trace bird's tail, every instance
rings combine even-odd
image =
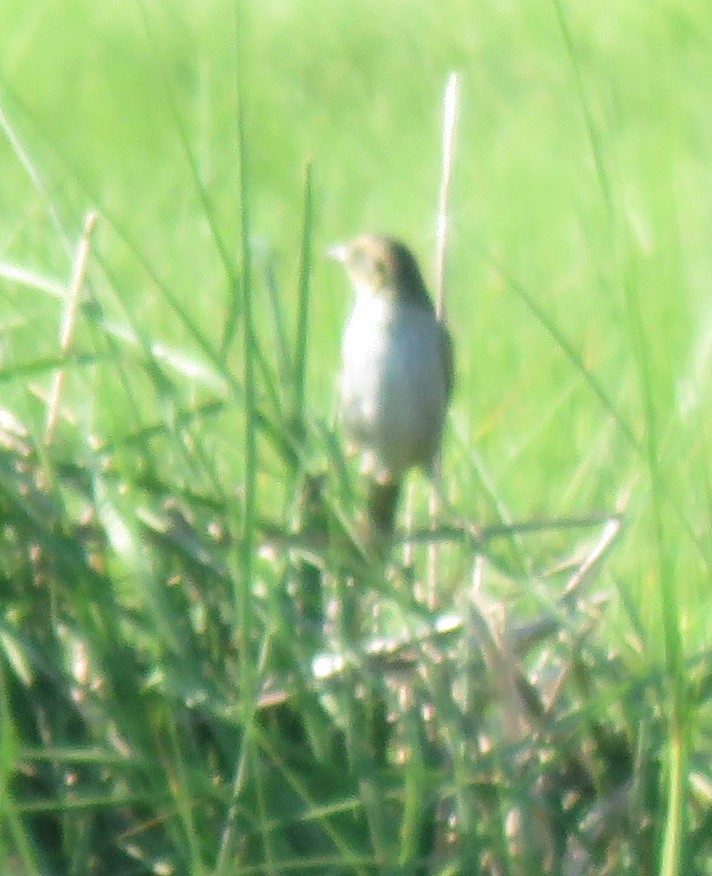
[[[374,480],[369,482],[367,502],[367,508],[368,518],[374,534],[379,540],[391,538],[394,532],[397,507],[402,485],[400,480],[383,483]]]

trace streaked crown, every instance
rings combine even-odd
[[[432,305],[415,258],[408,248],[398,240],[389,236],[373,234],[364,234],[347,243],[336,245],[329,250],[328,254],[343,263],[352,282],[356,288],[365,287],[374,293],[386,295],[424,305],[432,310]]]

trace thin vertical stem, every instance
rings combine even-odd
[[[298,296],[297,324],[295,348],[293,418],[295,427],[300,430],[303,422],[307,358],[308,318],[309,314],[311,233],[312,227],[312,166],[309,162],[306,167],[304,193],[304,206]]]
[[[254,714],[256,706],[256,674],[253,650],[253,625],[252,588],[254,568],[254,548],[256,529],[256,477],[258,465],[256,435],[260,416],[258,411],[255,372],[255,344],[252,292],[252,263],[250,245],[250,226],[248,204],[244,110],[239,72],[240,57],[236,60],[238,71],[236,117],[236,133],[238,164],[238,200],[240,207],[240,233],[242,273],[241,279],[243,343],[242,348],[244,423],[244,454],[245,466],[243,502],[244,526],[239,550],[237,572],[234,585],[235,641],[239,654],[239,696],[242,724],[241,744],[236,760],[232,784],[231,797],[222,834],[216,867],[216,874],[234,872],[233,854],[240,803],[254,766],[253,744],[254,738]],[[239,19],[237,2],[234,15]]]
[[[75,257],[60,329],[60,348],[63,359],[67,356],[72,346],[76,327],[77,316],[90,252],[91,237],[98,215],[94,209],[86,214],[82,236]],[[58,422],[60,406],[66,371],[64,367],[59,367],[55,373],[47,405],[47,413],[45,429],[45,445],[50,446]]]
[[[454,72],[449,76],[445,91],[443,113],[442,165],[437,224],[436,283],[436,310],[438,319],[444,319],[446,311],[445,299],[446,285],[446,251],[449,220],[448,216],[450,188],[452,173],[454,146],[454,135],[459,93],[459,76]]]
[[[446,312],[446,255],[448,228],[449,196],[453,162],[455,124],[457,115],[459,88],[459,78],[457,73],[453,72],[449,76],[445,91],[443,111],[442,166],[437,222],[436,283],[436,313],[439,320],[445,320]],[[428,562],[427,581],[428,601],[431,608],[435,608],[439,549],[437,544],[431,544],[428,550]],[[431,492],[429,507],[431,520],[435,520],[439,515],[441,508],[440,496],[442,487],[441,464],[441,455],[439,451],[433,465],[434,486]]]

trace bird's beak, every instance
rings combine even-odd
[[[327,257],[343,263],[347,260],[348,250],[347,244],[336,244],[329,247],[326,251]]]

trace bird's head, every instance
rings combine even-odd
[[[384,235],[364,234],[346,243],[335,245],[328,250],[328,255],[343,264],[355,288],[396,300],[408,301],[432,307],[427,291],[415,258],[408,248],[398,240]]]

